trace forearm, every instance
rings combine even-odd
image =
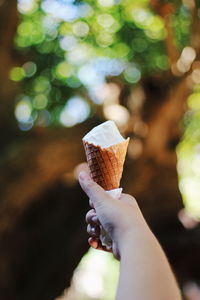
[[[167,260],[159,244],[147,225],[143,217],[135,199],[131,196],[126,194],[122,194],[118,202],[110,196],[103,189],[90,179],[87,174],[82,173],[79,177],[80,183],[83,189],[89,197],[98,218],[102,225],[111,237],[113,242],[113,252],[117,257],[120,256],[120,275],[117,293],[117,300],[181,300],[179,290],[174,277]],[[89,223],[94,223],[92,219],[94,215],[94,211],[85,219]],[[97,249],[97,241],[93,240]],[[91,234],[90,230],[88,233]]]
[[[124,246],[121,251],[120,274],[116,300],[166,300],[181,300],[179,289],[166,257],[158,242],[151,232],[147,230],[147,232],[137,236],[132,240],[129,238],[127,243]]]

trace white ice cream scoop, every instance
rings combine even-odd
[[[109,120],[95,127],[87,134],[83,137],[83,141],[85,141],[96,146],[100,146],[102,148],[107,148],[111,146],[122,142],[125,140],[120,133],[114,121],[110,120]]]

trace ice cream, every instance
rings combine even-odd
[[[125,140],[121,135],[117,127],[114,122],[110,120],[103,123],[98,126],[94,127],[90,132],[83,137],[83,141],[87,142],[96,146],[100,146],[102,148],[107,148],[115,144],[123,142]]]
[[[88,164],[93,180],[103,187],[106,190],[110,190],[115,189],[119,187],[120,181],[122,175],[124,162],[126,154],[129,138],[125,139],[123,138],[114,122],[112,121],[107,121],[94,128],[87,134],[83,138],[83,142],[85,149]]]
[[[119,188],[121,176],[122,176],[124,162],[129,141],[129,138],[125,139],[123,138],[114,122],[110,120],[95,127],[87,134],[83,138],[83,142],[86,154],[86,156],[92,179],[104,188],[113,198],[117,199],[121,196],[122,188]],[[101,236],[100,236],[103,247],[104,245],[109,250],[112,246],[111,240],[102,227],[101,232]]]

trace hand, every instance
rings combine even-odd
[[[91,236],[89,242],[92,247],[103,249],[99,241],[99,224],[101,223],[104,228],[110,236],[113,242],[112,250],[115,256],[120,259],[120,274],[116,298],[118,300],[132,300],[134,294],[134,299],[147,300],[181,300],[179,289],[166,257],[160,245],[146,223],[134,198],[129,195],[122,194],[119,200],[114,199],[89,177],[88,173],[81,172],[79,176],[80,185],[89,197],[90,204],[93,209],[88,212],[86,216],[86,220],[89,224],[88,231]]]
[[[102,225],[111,238],[113,243],[112,250],[113,254],[118,258],[120,258],[122,249],[129,241],[131,239],[135,238],[141,234],[141,231],[145,232],[148,228],[144,219],[137,204],[135,199],[131,196],[126,194],[122,194],[119,200],[113,198],[101,188],[98,184],[94,182],[86,172],[81,172],[79,175],[79,181],[82,188],[89,197],[90,206],[93,208],[86,214],[86,221],[88,224],[87,230],[90,236],[88,241],[90,245],[94,248],[98,249],[107,250],[102,245],[99,238],[100,232],[100,224]]]

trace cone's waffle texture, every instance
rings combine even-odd
[[[129,141],[129,137],[127,139],[120,143],[114,145],[107,148],[101,148],[100,146],[96,146],[87,142],[83,140],[83,142],[86,154],[88,164],[91,174],[92,179],[96,182],[106,190],[111,190],[119,187],[121,176],[122,178],[123,167],[125,159],[127,149]]]

